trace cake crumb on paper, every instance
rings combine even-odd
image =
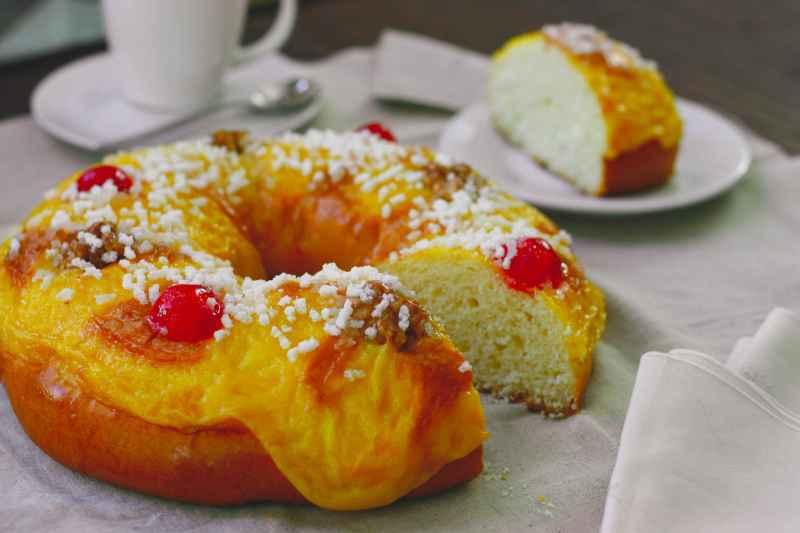
[[[543,495],[538,495],[534,500],[536,504],[533,509],[538,513],[550,517],[554,516],[553,510],[556,509],[556,506],[550,499]]]

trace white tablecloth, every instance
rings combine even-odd
[[[124,491],[70,472],[41,453],[23,434],[4,396],[0,398],[0,531],[146,530],[151,531],[313,531],[337,528],[355,531],[597,531],[601,520],[604,500],[639,356],[649,350],[667,350],[679,346],[714,353],[728,353],[738,337],[754,332],[769,310],[778,305],[800,310],[800,209],[800,161],[785,157],[771,144],[758,141],[756,160],[748,176],[730,193],[699,206],[668,213],[623,219],[595,218],[554,213],[553,218],[573,235],[576,249],[591,277],[602,287],[608,298],[608,329],[596,354],[596,364],[583,412],[566,420],[552,421],[500,402],[485,400],[492,437],[486,446],[487,470],[478,480],[440,496],[361,513],[334,513],[303,506],[256,505],[224,510],[177,504]],[[352,49],[320,63],[291,67],[310,72],[324,84],[327,102],[316,126],[347,128],[372,120],[386,121],[404,141],[434,143],[437,129],[447,118],[446,114],[405,106],[378,104],[369,99],[370,52]],[[37,200],[42,191],[73,170],[96,159],[48,138],[26,117],[0,123],[0,225],[16,223]]]

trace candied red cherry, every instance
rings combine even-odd
[[[366,131],[381,138],[381,139],[392,142],[396,142],[396,139],[393,133],[386,127],[380,123],[376,122],[372,122],[363,125],[358,128],[357,131]]]
[[[547,241],[540,238],[526,238],[517,243],[516,252],[511,259],[507,269],[502,269],[508,284],[515,289],[525,291],[540,288],[548,284],[554,288],[558,288],[564,280],[563,262]],[[507,253],[507,248],[503,245],[503,256],[498,260],[502,263]]]
[[[121,169],[112,165],[100,165],[89,168],[78,178],[77,185],[78,191],[83,192],[89,191],[93,186],[101,186],[111,179],[119,192],[128,192],[132,186],[133,182],[132,178],[125,172]]]
[[[169,287],[161,293],[154,303],[147,321],[153,331],[173,341],[188,342],[195,342],[209,339],[213,337],[215,332],[223,327],[221,319],[224,311],[224,304],[214,292],[204,286],[195,284],[177,284]]]

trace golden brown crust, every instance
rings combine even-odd
[[[38,231],[23,233],[22,240],[25,246],[21,246],[20,252],[12,258],[6,257],[3,265],[10,279],[15,287],[20,288],[24,287],[30,280],[34,273],[34,266],[41,255],[48,247],[54,236],[48,232]]]
[[[300,196],[280,197],[266,190],[261,192],[259,200],[263,208],[249,213],[247,224],[249,238],[261,253],[263,263],[268,270],[268,274],[316,272],[327,262],[334,262],[342,269],[366,263],[383,232],[383,222],[361,212],[339,191],[329,191],[316,194],[305,194]]]
[[[248,136],[248,132],[240,130],[218,130],[212,133],[212,145],[222,147],[240,154],[244,152],[245,146],[245,142]]]
[[[669,149],[663,147],[657,140],[652,140],[635,149],[621,154],[613,159],[604,161],[604,189],[600,195],[605,196],[619,195],[639,191],[666,183],[672,175],[678,148],[677,144]]]
[[[134,355],[142,357],[154,363],[193,363],[203,358],[208,353],[208,342],[200,343],[189,343],[172,341],[163,336],[155,334],[146,321],[151,308],[132,299],[112,306],[93,318],[87,330],[87,334],[100,336],[109,345]]]
[[[130,414],[103,404],[75,387],[64,387],[53,368],[36,368],[14,363],[14,359],[7,357],[3,379],[14,411],[28,435],[43,451],[66,466],[115,485],[171,499],[210,505],[232,505],[258,501],[301,503],[307,502],[277,468],[256,438],[239,423],[197,429],[189,432],[150,423]],[[414,497],[431,495],[476,477],[482,470],[482,447],[468,455],[447,465],[428,481],[406,496]]]
[[[593,368],[593,360],[594,358],[590,352],[589,356],[584,359],[582,364],[577,364],[573,363],[573,370],[575,378],[575,392],[574,401],[562,412],[563,416],[570,416],[577,413],[581,409],[583,404],[584,394],[589,382]],[[592,343],[592,349],[597,344]],[[602,321],[604,326],[605,320]]]
[[[657,141],[653,140],[644,144],[636,149],[622,154],[612,159],[605,159],[603,169],[603,181],[601,189],[590,194],[600,197],[615,196],[633,193],[659,186],[668,182],[674,171],[674,163],[677,156],[677,146],[667,149],[663,148]],[[558,176],[574,186],[578,187],[576,180],[570,176],[555,170],[542,159],[532,156],[534,162],[549,172]]]

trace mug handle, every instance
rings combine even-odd
[[[295,24],[297,12],[297,0],[280,0],[277,18],[271,27],[262,37],[252,44],[245,46],[239,46],[234,51],[233,64],[239,64],[248,62],[260,57],[265,54],[279,49],[286,41],[291,34]]]

